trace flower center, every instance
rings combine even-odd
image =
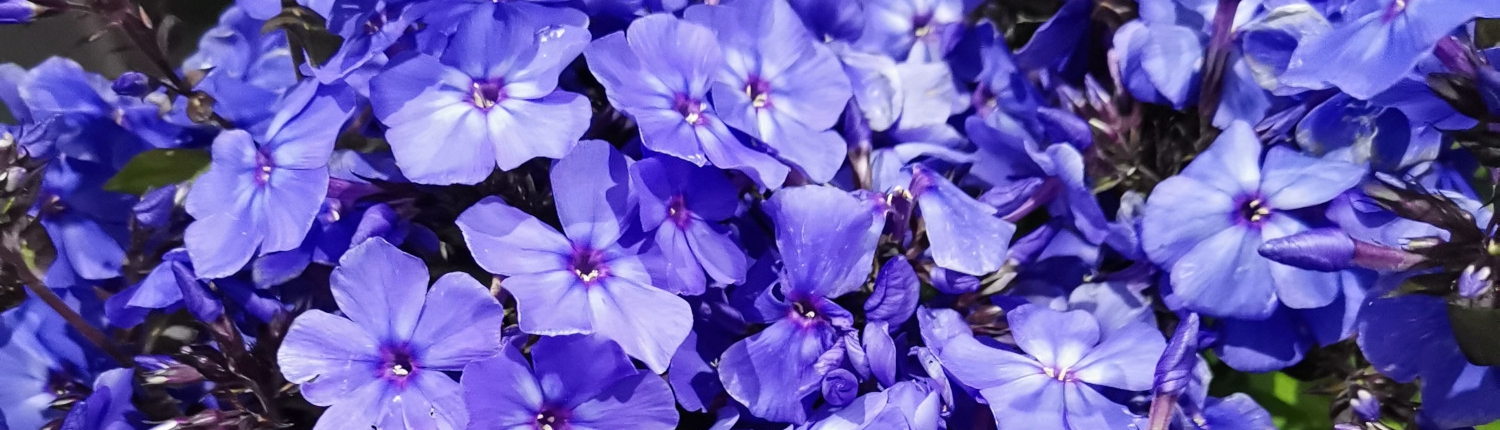
[[[1062,382],[1068,382],[1072,380],[1072,375],[1069,369],[1055,369],[1049,366],[1043,366],[1044,373],[1049,377]]]
[[[674,98],[674,109],[683,116],[686,122],[694,126],[706,124],[706,119],[702,114],[706,104],[700,100],[695,99],[684,94],[677,94]]]
[[[745,93],[751,100],[751,105],[755,108],[760,109],[768,107],[770,104],[769,96],[770,86],[769,82],[752,75],[748,81],[744,89]]]
[[[1387,6],[1382,16],[1382,23],[1388,23],[1403,13],[1407,6],[1407,0],[1395,0]]]
[[[803,318],[809,320],[817,319],[820,315],[815,305],[807,301],[795,301],[792,305],[794,313]]]
[[[418,371],[418,366],[408,346],[404,345],[397,345],[383,348],[382,353],[382,363],[381,368],[386,379],[397,381],[403,381]]]
[[[933,33],[934,29],[932,23],[932,18],[931,14],[920,14],[913,17],[913,33],[915,37],[920,38],[926,37]]]
[[[255,172],[255,179],[257,184],[264,185],[268,183],[274,169],[274,164],[272,159],[267,154],[258,151],[256,155],[256,162],[258,167]]]
[[[685,197],[680,194],[671,197],[667,204],[667,218],[680,228],[685,228],[691,219],[691,213],[686,206]]]
[[[586,285],[591,285],[597,282],[609,274],[608,269],[601,252],[584,247],[577,247],[574,251],[570,263],[570,267],[577,277],[581,281]]]
[[[503,87],[503,82],[497,79],[493,80],[488,80],[474,81],[471,85],[471,90],[472,104],[482,109],[490,109],[498,103],[506,98]]]
[[[375,13],[370,16],[370,18],[366,21],[363,29],[366,35],[372,35],[381,32],[387,21],[386,16],[382,13]]]
[[[1271,214],[1271,208],[1265,206],[1263,201],[1259,197],[1248,199],[1240,208],[1240,218],[1252,224],[1260,224],[1267,216]]]
[[[551,410],[544,410],[535,416],[536,428],[539,430],[561,430],[569,428],[566,417],[562,414]]]

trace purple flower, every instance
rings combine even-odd
[[[184,61],[182,67],[185,72],[203,71],[204,77],[194,88],[210,94],[215,98],[214,112],[240,127],[251,129],[253,133],[276,113],[276,100],[296,83],[295,74],[287,72],[294,66],[286,38],[282,32],[262,33],[263,21],[251,17],[252,9],[232,6],[223,13],[217,26],[206,31],[198,42],[198,51]]]
[[[530,347],[531,363],[521,355],[520,342],[510,342],[499,356],[470,364],[464,370],[462,385],[472,428],[496,429],[526,428],[553,429],[592,428],[672,429],[679,422],[670,387],[660,376],[635,368],[618,345],[597,336],[572,335],[559,337],[543,337]]]
[[[1500,398],[1500,378],[1494,367],[1475,365],[1466,358],[1453,334],[1448,312],[1448,306],[1441,297],[1415,294],[1374,300],[1364,310],[1358,324],[1358,345],[1375,369],[1398,382],[1409,382],[1420,377],[1422,406],[1418,420],[1428,424],[1422,428],[1454,428],[1474,426],[1500,419],[1500,411],[1484,406]]]
[[[703,293],[707,282],[704,271],[718,283],[737,284],[744,281],[748,264],[746,256],[721,223],[734,215],[739,206],[736,190],[723,173],[711,167],[699,167],[672,157],[652,157],[633,164],[630,168],[633,185],[638,191],[641,208],[639,213],[642,226],[647,231],[655,230],[655,243],[665,257],[665,289],[684,294],[695,295]]]
[[[943,405],[938,391],[933,389],[927,381],[902,381],[882,391],[871,392],[854,399],[846,407],[821,410],[810,422],[796,428],[800,430],[810,429],[827,430],[893,429],[941,429],[943,418],[940,414],[940,409]],[[835,374],[843,369],[836,369]]]
[[[344,318],[315,309],[302,314],[292,324],[277,355],[280,369],[289,382],[301,384],[302,395],[312,404],[329,407],[319,419],[315,429],[422,428],[464,428],[468,420],[458,383],[442,372],[462,370],[468,364],[500,353],[504,310],[483,285],[464,273],[450,273],[439,278],[428,291],[428,271],[420,259],[405,253],[381,239],[373,239],[347,252],[330,278],[332,292]]]
[[[1286,73],[1280,77],[1287,84],[1318,88],[1324,84],[1335,86],[1357,99],[1368,99],[1390,87],[1414,68],[1419,61],[1430,53],[1439,40],[1475,18],[1500,18],[1500,3],[1456,0],[1370,0],[1362,3],[1364,15],[1346,17],[1346,21],[1317,37],[1299,44],[1291,59]]]
[[[817,365],[821,357],[833,348],[846,331],[852,330],[853,316],[832,300],[859,288],[870,273],[875,243],[881,227],[868,205],[839,189],[817,186],[782,189],[765,202],[766,211],[775,224],[777,246],[782,260],[781,282],[765,286],[755,297],[754,309],[745,316],[749,322],[771,323],[766,329],[734,344],[720,357],[720,378],[729,394],[742,403],[756,416],[772,421],[798,423],[806,422],[808,410],[804,398],[819,391],[823,375]]]
[[[354,107],[352,96],[346,88],[322,86],[309,82],[289,92],[282,104],[282,108],[263,134],[254,137],[244,130],[229,130],[221,133],[213,145],[213,162],[208,171],[196,179],[186,201],[186,210],[197,220],[186,229],[184,242],[200,278],[222,278],[238,272],[254,255],[288,250],[300,246],[321,206],[328,189],[328,161],[336,137]]]
[[[8,364],[5,372],[0,373],[0,427],[17,429],[41,428],[51,420],[63,417],[62,413],[49,406],[61,398],[80,398],[86,394],[89,367],[85,350],[71,338],[67,323],[39,300],[32,298],[16,308],[8,310],[0,316],[0,323],[8,333],[0,342],[0,360]]]
[[[1256,252],[1263,242],[1308,230],[1307,224],[1286,211],[1323,204],[1362,180],[1365,170],[1351,164],[1308,157],[1281,146],[1265,151],[1249,125],[1237,121],[1178,175],[1159,183],[1148,198],[1142,225],[1143,248],[1152,261],[1168,269],[1173,291],[1186,309],[1213,316],[1253,319],[1268,318],[1280,302],[1297,309],[1319,308],[1333,302],[1338,294],[1337,274],[1305,270],[1270,261]]]
[[[1110,387],[1131,391],[1149,390],[1152,386],[1151,370],[1164,350],[1165,342],[1155,328],[1140,324],[1130,324],[1102,337],[1099,323],[1085,311],[1058,312],[1041,306],[1027,304],[1006,313],[1019,352],[986,346],[970,336],[956,336],[943,346],[940,355],[946,370],[962,383],[977,389],[987,402],[1000,428],[1084,429],[1128,428],[1133,419],[1126,408],[1105,397],[1096,386]]]
[[[570,151],[590,124],[591,109],[585,96],[557,89],[558,75],[583,49],[591,38],[586,28],[547,22],[517,9],[485,2],[459,23],[456,32],[440,59],[417,52],[394,60],[371,82],[371,102],[376,116],[390,128],[385,132],[403,174],[414,182],[435,184],[476,183],[486,178],[495,168],[510,170],[535,157],[561,158]]]
[[[640,130],[643,145],[650,150],[684,159],[700,166],[709,163],[721,168],[743,171],[759,184],[769,188],[780,187],[790,169],[770,155],[747,146],[733,134],[708,102],[709,92],[715,78],[725,66],[724,54],[713,31],[706,27],[662,14],[655,14],[635,20],[626,31],[611,34],[594,41],[585,52],[590,69],[605,88],[610,104],[633,118]]]
[[[662,373],[691,328],[691,311],[685,300],[653,285],[645,264],[635,252],[617,243],[635,205],[628,188],[628,160],[603,141],[584,141],[567,157],[557,162],[551,171],[554,195],[563,233],[493,196],[480,201],[458,217],[457,223],[477,263],[488,272],[506,276],[500,285],[516,298],[520,330],[531,334],[552,335],[596,333],[619,344],[627,354],[644,362],[653,371]]]
[[[55,259],[48,269],[45,282],[56,289],[70,287],[84,280],[100,280],[118,277],[125,257],[129,212],[125,209],[135,200],[132,196],[103,190],[102,185],[116,172],[104,165],[65,157],[54,160],[46,169],[37,202],[32,212],[47,231],[55,251]]]
[[[695,6],[685,12],[687,20],[715,29],[726,58],[711,91],[715,110],[727,124],[763,142],[772,152],[805,172],[810,180],[821,183],[829,181],[844,162],[847,144],[832,128],[852,96],[850,84],[837,59],[827,47],[817,42],[784,0],[761,0],[730,3],[724,6]]]
[[[899,61],[930,62],[940,62],[963,34],[965,14],[979,2],[972,0],[875,0],[865,2],[864,7],[868,17],[863,32],[856,45],[871,52],[882,52]]]
[[[131,401],[133,390],[133,369],[114,369],[101,373],[95,380],[90,395],[73,406],[61,424],[60,430],[133,430],[139,428],[135,421],[139,419],[138,413]]]

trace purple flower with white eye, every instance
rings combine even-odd
[[[643,228],[648,231],[655,230],[655,243],[665,257],[665,269],[668,273],[662,287],[669,291],[692,295],[703,294],[707,281],[704,271],[718,283],[737,284],[744,281],[748,264],[747,257],[720,222],[732,217],[739,206],[736,190],[724,173],[710,167],[699,167],[672,157],[653,157],[634,163],[630,168],[633,185],[640,197],[640,218]]]
[[[428,271],[423,262],[379,238],[363,243],[346,253],[330,278],[332,293],[344,317],[311,309],[292,322],[276,359],[286,380],[300,385],[302,395],[312,404],[329,407],[318,420],[315,430],[387,428],[464,428],[468,420],[458,383],[442,372],[462,370],[467,364],[500,354],[504,310],[484,286],[465,273],[450,273],[441,277],[428,290]]]
[[[672,429],[677,425],[678,415],[669,385],[660,377],[647,371],[637,370],[618,345],[598,336],[571,335],[558,337],[543,337],[530,347],[531,362],[521,355],[520,347],[524,339],[510,342],[499,356],[470,364],[464,370],[462,385],[472,428],[591,429]]]
[[[864,6],[867,16],[862,35],[856,45],[873,52],[882,52],[899,61],[940,62],[959,40],[965,28],[964,21],[966,13],[980,2],[973,0],[873,0],[865,2]]]
[[[1270,316],[1280,302],[1297,309],[1318,308],[1332,303],[1339,293],[1338,274],[1301,269],[1273,262],[1257,253],[1262,242],[1309,230],[1309,225],[1287,212],[1327,202],[1364,179],[1365,169],[1348,163],[1313,158],[1284,147],[1274,147],[1266,151],[1248,124],[1236,121],[1178,175],[1162,181],[1149,196],[1142,221],[1142,247],[1152,261],[1168,269],[1174,294],[1186,309],[1212,316],[1259,320]]]
[[[301,245],[327,193],[329,178],[327,164],[336,138],[356,104],[346,87],[323,86],[308,82],[288,93],[265,132],[255,137],[243,130],[227,130],[214,140],[212,163],[208,171],[195,180],[186,202],[186,210],[196,219],[185,231],[184,242],[198,275],[204,278],[223,278],[238,272],[254,255],[289,250]]]
[[[371,104],[378,119],[391,128],[385,132],[403,174],[414,182],[434,184],[479,183],[495,169],[510,170],[535,157],[561,158],[571,150],[590,124],[591,109],[585,96],[557,89],[558,75],[583,49],[591,37],[586,28],[545,23],[513,8],[486,2],[480,5],[460,23],[441,59],[416,52],[395,60],[371,81]]]
[[[769,327],[731,346],[720,358],[720,378],[731,397],[743,403],[755,416],[778,422],[803,423],[808,415],[806,397],[820,391],[823,375],[816,364],[852,327],[854,317],[832,299],[858,289],[867,278],[881,226],[868,205],[839,189],[817,186],[781,189],[764,204],[775,225],[777,247],[783,260],[779,282],[769,282],[755,292],[753,309],[745,310],[747,322],[770,323]]]
[[[618,243],[636,205],[628,187],[628,159],[603,141],[583,141],[570,155],[556,162],[551,173],[555,201],[563,233],[493,196],[480,201],[460,215],[456,221],[477,263],[488,272],[506,276],[500,285],[516,299],[520,330],[531,334],[554,335],[596,333],[619,344],[629,356],[639,359],[658,374],[666,370],[671,357],[685,339],[692,324],[691,310],[685,300],[656,286],[638,254]]]
[[[763,142],[772,152],[805,172],[812,181],[821,183],[831,180],[845,159],[847,144],[832,128],[852,96],[850,84],[837,59],[827,47],[816,42],[785,0],[754,0],[736,2],[721,6],[700,5],[688,9],[685,14],[687,20],[715,29],[726,58],[711,91],[715,110],[727,124]]]
[[[1312,88],[1331,85],[1358,99],[1367,100],[1395,84],[1431,52],[1439,40],[1476,18],[1500,18],[1500,3],[1457,0],[1366,0],[1349,9],[1365,11],[1363,15],[1346,17],[1345,21],[1313,39],[1302,41],[1292,55],[1287,70],[1280,78],[1286,84]]]
[[[1131,391],[1144,391],[1152,388],[1152,370],[1165,348],[1165,341],[1153,327],[1132,322],[1101,337],[1101,325],[1086,311],[1059,312],[1039,305],[1026,304],[1005,313],[1019,351],[1004,350],[984,345],[970,335],[950,338],[939,353],[945,369],[960,382],[978,390],[987,402],[1000,428],[1066,429],[1070,430],[1128,428],[1133,419],[1127,409],[1104,396],[1096,385]]]
[[[585,52],[589,68],[604,87],[611,105],[632,117],[639,128],[643,145],[650,150],[684,159],[700,166],[709,163],[724,169],[741,170],[763,187],[775,188],[781,185],[790,169],[770,155],[747,146],[732,132],[708,102],[708,95],[715,76],[724,68],[725,57],[712,29],[665,14],[655,14],[635,20],[626,31],[613,33],[595,40]]]

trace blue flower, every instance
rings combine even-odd
[[[1281,76],[1282,82],[1307,87],[1334,86],[1357,99],[1366,100],[1392,86],[1415,67],[1420,60],[1430,53],[1439,40],[1475,18],[1500,18],[1500,3],[1457,0],[1362,0],[1347,9],[1363,14],[1346,16],[1344,21],[1316,38],[1299,44],[1289,63],[1287,72]]]
[[[509,342],[500,356],[466,365],[462,380],[463,394],[467,402],[472,428],[527,428],[550,429],[595,428],[671,429],[677,427],[678,417],[669,386],[662,378],[650,372],[637,370],[617,344],[596,336],[571,335],[558,337],[543,337],[530,347],[530,363],[521,354],[519,342]]]
[[[816,41],[784,0],[734,2],[725,6],[694,6],[685,12],[687,20],[715,29],[726,59],[711,89],[714,109],[728,125],[763,142],[771,152],[804,171],[810,180],[821,183],[829,181],[844,162],[846,142],[832,129],[852,95],[849,82],[832,52]]]
[[[746,321],[768,323],[769,327],[731,346],[720,359],[720,378],[729,394],[742,403],[756,416],[772,421],[801,423],[807,420],[808,411],[804,398],[819,391],[822,376],[816,364],[852,326],[853,316],[832,300],[859,288],[867,278],[881,225],[869,207],[852,196],[835,188],[808,186],[781,190],[765,203],[767,212],[775,223],[777,248],[783,261],[779,281],[755,288],[753,311],[747,311]]]
[[[330,277],[333,295],[344,317],[311,309],[294,320],[276,356],[282,373],[290,382],[300,384],[303,397],[313,404],[327,407],[314,429],[425,428],[464,428],[468,420],[459,384],[442,372],[462,370],[468,364],[500,354],[504,310],[483,285],[463,273],[450,273],[437,279],[428,291],[428,272],[421,260],[380,239],[373,239],[350,250]]]
[[[478,265],[491,273],[506,276],[500,285],[516,299],[520,330],[541,335],[587,334],[596,333],[619,344],[628,355],[644,362],[652,371],[664,372],[673,354],[683,342],[691,326],[691,312],[685,300],[652,284],[652,279],[637,252],[618,243],[635,208],[629,184],[627,159],[603,141],[584,141],[569,156],[557,162],[551,171],[555,200],[563,233],[495,197],[485,198],[459,215],[457,223]]]
[[[279,112],[264,133],[254,137],[244,130],[223,131],[213,144],[213,162],[208,171],[195,180],[186,202],[186,209],[196,220],[186,230],[184,242],[199,276],[206,278],[223,278],[238,272],[254,255],[289,250],[301,245],[327,193],[329,177],[327,164],[335,139],[355,105],[347,88],[306,83],[288,93]]]
[[[945,367],[959,382],[979,390],[993,412],[997,424],[1002,428],[1022,425],[1029,429],[1081,429],[1128,428],[1133,419],[1126,408],[1105,397],[1098,386],[1134,391],[1149,390],[1152,385],[1152,370],[1166,343],[1154,328],[1141,324],[1131,324],[1102,336],[1099,323],[1084,311],[1059,312],[1036,305],[1024,305],[1006,313],[1018,351],[1004,350],[985,345],[970,336],[957,336],[948,341],[939,354]]]
[[[721,168],[743,171],[763,187],[777,188],[785,179],[790,169],[767,153],[748,147],[730,131],[725,122],[709,103],[709,93],[715,78],[724,67],[724,54],[714,32],[707,27],[662,14],[655,14],[635,20],[626,31],[614,33],[595,40],[584,53],[590,69],[604,87],[611,105],[632,117],[639,128],[643,145],[653,151],[681,158],[700,166],[709,163]]]
[[[705,270],[714,281],[725,284],[743,283],[748,264],[746,256],[721,222],[734,216],[739,204],[736,190],[723,173],[710,167],[699,167],[672,157],[652,157],[633,164],[630,168],[633,185],[640,197],[640,223],[647,232],[655,230],[655,244],[665,258],[664,289],[684,294],[695,295],[703,293],[707,282]]]
[[[1338,294],[1337,274],[1295,268],[1270,261],[1257,253],[1262,242],[1308,230],[1308,224],[1287,211],[1326,203],[1364,178],[1364,169],[1351,164],[1308,157],[1284,147],[1273,147],[1266,151],[1247,123],[1235,122],[1178,175],[1160,182],[1149,196],[1142,222],[1142,246],[1151,260],[1170,271],[1171,287],[1186,309],[1212,316],[1257,319],[1269,317],[1280,302],[1297,309],[1319,308],[1333,302]]]
[[[485,2],[458,24],[456,32],[440,58],[418,53],[396,58],[371,82],[371,102],[376,116],[389,127],[385,134],[404,175],[415,182],[435,184],[478,183],[495,169],[510,170],[535,157],[560,158],[567,155],[590,124],[591,109],[585,96],[557,89],[558,75],[584,48],[591,38],[587,28],[553,23],[510,7]]]

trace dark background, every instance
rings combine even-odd
[[[60,56],[72,58],[88,70],[112,79],[127,70],[149,70],[132,46],[115,30],[105,29],[100,18],[79,11],[67,11],[29,24],[13,25],[0,25],[0,64],[13,62],[27,69],[52,56]],[[147,0],[138,2],[157,22],[169,14],[181,21],[171,29],[168,47],[175,63],[179,62],[195,50],[199,37],[216,23],[219,15],[232,1],[228,0]],[[0,103],[0,122],[13,122],[4,106]],[[107,31],[105,37],[88,43],[89,37],[101,31]]]

